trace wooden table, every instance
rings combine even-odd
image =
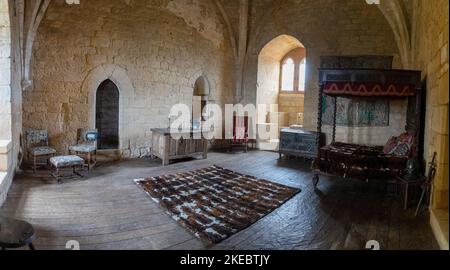
[[[8,218],[0,217],[0,246],[1,250],[21,248],[27,246],[32,250],[36,250],[35,249],[32,243],[35,238],[35,233],[34,229],[32,225],[26,222],[18,220]]]
[[[174,160],[200,156],[204,159],[207,159],[208,141],[203,136],[201,131],[192,131],[171,133],[170,129],[152,129],[152,156],[160,158],[163,162],[163,166],[169,165],[171,160]]]

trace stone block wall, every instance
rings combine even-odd
[[[11,149],[12,131],[11,127],[12,123],[11,85],[11,27],[9,13],[9,6],[7,0],[0,0],[0,207],[6,198],[12,180],[14,169],[12,165],[12,153]]]
[[[53,0],[39,28],[34,48],[33,65],[34,89],[24,93],[23,110],[24,129],[44,128],[49,130],[51,145],[56,147],[59,153],[67,153],[67,147],[76,141],[76,129],[81,128],[93,128],[95,124],[95,92],[99,84],[109,78],[118,86],[120,93],[120,147],[125,157],[139,157],[149,155],[151,147],[151,128],[167,127],[170,108],[177,103],[191,104],[195,81],[203,74],[211,84],[211,101],[220,104],[233,101],[233,56],[224,27],[211,0],[144,1],[99,0],[91,1],[82,1],[80,5],[68,6],[61,0]]]
[[[272,40],[281,35],[289,35],[299,40],[305,46],[307,55],[306,86],[304,101],[304,125],[307,129],[316,130],[319,85],[318,87],[318,70],[321,56],[338,55],[389,55],[394,57],[394,68],[401,68],[398,50],[392,30],[382,13],[376,5],[367,5],[365,1],[355,0],[338,1],[332,0],[304,0],[300,1],[255,1],[253,5],[251,35],[246,70],[244,90],[244,103],[255,103],[256,99],[258,83],[258,56],[263,48]],[[354,129],[339,129],[340,138],[353,142],[369,144],[385,144],[391,136],[397,136],[404,131],[406,123],[406,104],[394,102],[391,109],[390,127]]]
[[[449,0],[438,0],[426,1],[414,0],[411,4],[414,16],[412,21],[413,53],[414,68],[422,70],[423,77],[426,82],[427,90],[425,138],[425,153],[427,162],[430,162],[434,152],[437,152],[437,172],[434,181],[430,213],[430,223],[438,243],[442,249],[449,249],[448,235],[449,201],[449,115],[449,66],[448,55],[449,45],[448,41],[449,29]]]
[[[428,1],[414,1],[413,5],[414,9],[413,34],[413,55],[415,68],[423,71],[423,76],[426,80],[427,90],[427,105],[425,151],[426,157],[429,162],[434,152],[437,152],[437,161],[438,167],[434,187],[432,209],[448,209],[449,203],[449,122],[448,114],[449,98],[449,75],[448,48],[449,0],[432,0],[430,4]]]
[[[1,0],[0,3],[0,139],[7,140],[12,140],[11,127],[11,57],[11,29],[9,13],[8,2],[7,0]]]
[[[304,113],[304,94],[300,94],[298,93],[294,94],[286,93],[281,93],[279,96],[279,108],[280,112],[284,112],[288,114],[288,119],[289,125],[302,125],[303,123],[303,118],[299,117],[299,113]]]

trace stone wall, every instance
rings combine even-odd
[[[11,127],[11,53],[11,29],[8,4],[8,0],[1,0],[0,3],[0,139],[5,140],[12,140]]]
[[[21,52],[19,42],[18,16],[13,14],[11,6],[14,2],[6,0],[0,0],[0,207],[6,197],[10,186],[20,158],[21,158],[20,143],[20,135],[22,128],[21,115],[22,117],[21,105],[22,99],[20,82],[21,80]]]
[[[11,37],[9,11],[7,0],[0,0],[0,207],[6,198],[7,194],[12,178],[12,169],[10,164],[11,128],[11,90],[10,86],[11,74],[11,61],[10,59]]]
[[[421,70],[426,81],[427,90],[425,138],[425,153],[427,161],[431,161],[434,152],[437,152],[437,172],[434,181],[431,208],[431,225],[441,249],[449,249],[448,235],[449,181],[449,120],[448,116],[449,96],[449,63],[448,59],[449,21],[449,0],[434,0],[430,1],[416,0],[411,2],[413,17],[412,26],[413,56],[414,68]]]
[[[288,114],[288,121],[289,125],[302,125],[304,121],[300,114],[304,113],[304,93],[281,93],[278,98],[279,102],[279,112],[283,112]]]
[[[283,1],[257,1],[253,2],[252,21],[249,50],[246,68],[245,95],[243,103],[252,103],[256,102],[258,56],[263,47],[275,38],[281,35],[289,35],[299,40],[307,50],[307,68],[306,75],[307,79],[304,106],[304,124],[306,128],[315,130],[317,121],[318,92],[318,69],[320,65],[320,57],[330,55],[394,55],[394,68],[401,68],[397,46],[392,31],[385,18],[376,5],[367,5],[365,1],[355,0],[338,1],[332,0],[305,0],[301,1],[285,0]],[[393,103],[391,122],[389,127],[376,128],[354,129],[350,135],[349,130],[344,128],[338,128],[338,139],[350,142],[374,144],[372,139],[376,138],[375,144],[385,144],[390,136],[398,136],[404,129],[406,122],[406,103]]]
[[[75,142],[77,128],[93,128],[95,124],[95,92],[99,84],[106,79],[111,79],[118,87],[121,95],[120,138],[120,147],[125,157],[139,157],[148,155],[151,147],[151,128],[168,126],[168,119],[170,108],[177,103],[191,104],[195,81],[203,74],[211,84],[211,95],[209,99],[219,104],[232,101],[233,91],[233,57],[225,31],[212,1],[204,0],[193,0],[133,1],[109,0],[81,1],[81,5],[68,6],[61,0],[53,0],[37,33],[33,59],[34,89],[24,93],[23,111],[24,129],[44,128],[49,130],[51,144],[57,148],[59,153],[65,153],[69,145]]]
[[[429,162],[434,152],[437,152],[437,157],[438,167],[434,189],[433,204],[433,208],[438,209],[448,209],[449,197],[449,161],[448,157],[449,153],[449,125],[448,120],[449,90],[448,33],[449,16],[448,12],[449,4],[448,0],[431,0],[432,4],[427,1],[416,1],[414,3],[413,39],[413,48],[414,64],[415,68],[423,71],[423,77],[426,78],[427,90],[427,108],[426,125],[425,154]]]

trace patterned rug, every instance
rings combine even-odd
[[[168,211],[169,215],[198,237],[211,243],[217,243],[246,228],[276,209],[299,192],[300,190],[242,174],[216,166],[189,172],[135,180],[138,186],[142,188],[152,199]]]

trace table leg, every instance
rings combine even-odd
[[[56,175],[56,179],[58,184],[62,183],[61,182],[60,179],[60,172],[59,168],[56,168],[56,173],[55,171]]]
[[[88,153],[88,159],[87,157],[88,161],[88,172],[90,172],[91,168],[91,152]]]
[[[404,186],[406,186],[405,190],[404,205],[404,210],[407,210],[408,208],[408,203],[409,189],[409,185],[408,183]]]
[[[35,251],[35,248],[33,244],[31,242],[29,245],[30,250]]]
[[[33,166],[34,174],[36,174],[37,168],[37,160],[36,155],[33,155]]]

